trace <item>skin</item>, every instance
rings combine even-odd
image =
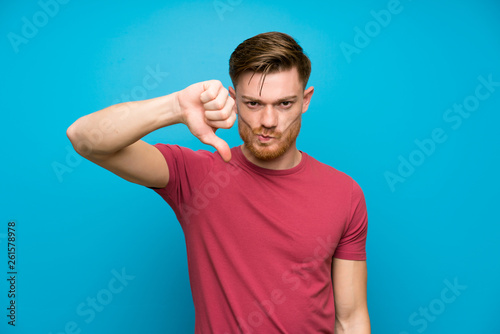
[[[314,90],[313,86],[304,90],[296,69],[291,70],[268,74],[260,95],[259,73],[250,80],[252,73],[244,73],[236,85],[236,89],[223,87],[220,81],[213,80],[196,83],[172,94],[152,99],[117,104],[82,117],[73,123],[67,130],[67,135],[76,151],[87,159],[105,168],[128,181],[150,187],[164,188],[169,182],[169,170],[163,155],[153,146],[140,139],[155,130],[182,122],[202,142],[215,148],[226,162],[231,159],[230,148],[225,141],[216,136],[215,131],[219,128],[232,128],[238,114],[238,128],[243,139],[242,152],[249,161],[261,167],[272,169],[285,169],[295,167],[301,160],[301,155],[296,146],[296,139],[299,133],[302,114],[307,111]],[[366,300],[366,261],[352,261],[333,258],[332,266],[332,279],[336,311],[335,334],[367,334],[371,332]]]
[[[238,128],[244,143],[241,147],[243,153],[248,160],[259,166],[270,169],[284,169],[296,166],[301,161],[301,154],[296,147],[296,139],[299,134],[302,116],[307,110],[314,91],[313,87],[304,90],[296,69],[293,68],[289,70],[267,74],[261,92],[260,85],[261,74],[254,74],[250,72],[243,73],[239,79],[236,92],[231,86],[229,92],[231,96],[236,101],[238,116]]]
[[[333,258],[332,265],[332,280],[334,293],[336,317],[335,322],[335,334],[371,334],[371,328],[367,304],[367,270],[366,261],[356,261]]]

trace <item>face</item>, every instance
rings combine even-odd
[[[313,86],[304,91],[296,69],[292,69],[275,73],[267,74],[261,92],[261,85],[262,73],[247,72],[241,75],[236,86],[236,91],[230,87],[229,92],[236,101],[238,113],[238,128],[245,147],[255,158],[266,161],[273,160],[297,149],[295,143],[300,130],[302,114],[307,110],[313,91]]]

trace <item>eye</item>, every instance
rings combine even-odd
[[[286,108],[291,107],[292,103],[292,101],[283,101],[282,103],[281,101],[281,106]]]
[[[247,104],[247,106],[251,108],[254,108],[258,106],[260,104],[257,102],[253,101],[249,101],[245,103]]]

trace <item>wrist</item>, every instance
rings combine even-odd
[[[185,121],[185,116],[182,110],[180,103],[179,94],[181,92],[176,92],[170,95],[172,95],[172,103],[171,107],[175,120],[176,118],[176,123],[181,123],[186,124]]]
[[[161,110],[160,117],[160,123],[161,123],[160,127],[163,127],[180,123],[183,123],[184,120],[179,103],[178,94],[177,92],[171,94],[160,97],[161,101],[160,102],[159,110]]]

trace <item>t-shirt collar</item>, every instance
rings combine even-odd
[[[241,149],[241,145],[232,148],[231,150],[234,158],[239,162],[245,167],[255,172],[260,174],[275,175],[288,175],[300,172],[305,166],[308,158],[308,155],[304,152],[300,151],[302,155],[301,161],[295,166],[291,168],[285,169],[270,169],[258,166],[253,163],[246,158]]]

